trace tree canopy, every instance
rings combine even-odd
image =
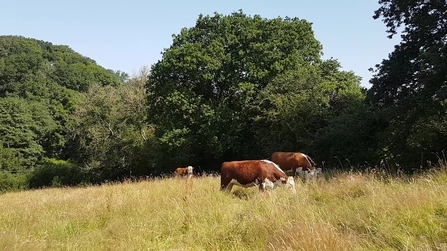
[[[400,33],[402,38],[401,42],[390,55],[388,59],[384,59],[381,64],[376,65],[375,73],[371,81],[372,86],[369,92],[369,96],[376,106],[380,108],[389,124],[388,130],[384,133],[387,140],[384,146],[385,156],[399,159],[399,161],[410,160],[425,165],[424,161],[437,159],[436,154],[441,155],[447,146],[446,133],[447,125],[446,121],[447,79],[447,4],[445,0],[433,0],[429,1],[415,0],[411,1],[397,0],[380,0],[381,7],[375,12],[374,19],[382,18],[390,37]]]
[[[0,36],[0,107],[2,111],[0,117],[0,136],[2,148],[20,160],[13,169],[27,169],[33,167],[45,158],[69,158],[70,154],[66,147],[67,137],[67,124],[76,103],[80,101],[81,93],[87,91],[89,87],[95,84],[106,86],[118,86],[122,84],[120,77],[114,72],[98,65],[91,59],[81,55],[64,45],[54,45],[48,42],[17,36]]]
[[[162,60],[153,65],[148,83],[149,119],[156,127],[156,134],[166,154],[164,164],[172,166],[185,164],[189,161],[196,165],[216,168],[222,160],[248,158],[267,158],[273,149],[295,150],[310,149],[315,133],[326,125],[325,116],[332,108],[330,102],[336,97],[345,102],[348,96],[361,98],[360,79],[353,74],[339,71],[340,65],[336,60],[322,61],[322,45],[315,39],[310,22],[296,18],[283,18],[265,19],[258,15],[251,17],[240,11],[227,16],[216,13],[212,16],[200,15],[194,27],[181,29],[180,34],[174,36],[172,45],[164,51]],[[275,140],[267,145],[270,133]],[[283,129],[271,130],[275,125]],[[299,135],[298,138],[289,139],[294,135]],[[284,107],[282,101],[291,108]],[[285,108],[289,113],[282,113]]]

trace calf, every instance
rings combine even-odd
[[[176,176],[184,176],[188,175],[188,177],[192,177],[193,173],[193,169],[195,169],[191,166],[187,166],[189,167],[183,167],[185,168],[180,167],[176,168],[175,173]]]
[[[275,183],[280,182],[287,185],[285,186],[294,190],[295,192],[295,183],[293,177],[287,176],[274,162],[267,160],[245,160],[243,161],[238,161],[224,162],[221,167],[221,185],[220,190],[230,192],[233,186],[236,185],[246,187],[258,186],[260,191],[264,191],[266,189],[271,189],[275,188]]]

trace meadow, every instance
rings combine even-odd
[[[169,177],[78,188],[55,188],[7,193],[0,195],[0,250],[201,250],[447,250],[447,170],[443,168],[415,176],[391,176],[378,172],[351,172],[326,174],[323,178],[307,183],[297,180],[296,193],[279,188],[267,193],[259,193],[256,188],[241,188],[235,186],[230,194],[219,192],[220,180],[218,176],[207,176],[195,177],[191,183],[182,178]]]

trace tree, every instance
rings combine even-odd
[[[425,160],[432,160],[437,157],[431,152],[439,153],[447,148],[447,142],[443,128],[447,128],[445,121],[446,112],[447,88],[447,2],[443,0],[432,0],[428,1],[418,0],[407,1],[401,0],[380,0],[381,7],[375,11],[374,19],[381,17],[388,29],[390,39],[401,30],[402,40],[392,53],[380,65],[376,65],[375,74],[371,80],[372,86],[368,94],[375,105],[381,109],[390,126],[383,137],[388,140],[384,146],[384,155],[397,161],[425,165]]]
[[[150,151],[153,138],[152,127],[146,123],[147,110],[145,85],[148,73],[148,68],[142,68],[140,74],[132,78],[125,84],[118,87],[94,85],[86,94],[84,101],[77,104],[69,126],[71,138],[70,144],[76,154],[72,156],[72,161],[77,163],[87,171],[98,175],[96,182],[106,179],[113,180],[134,175],[149,175],[153,168]]]
[[[362,161],[356,155],[365,150],[364,146],[360,147],[363,139],[351,129],[364,123],[356,119],[362,117],[357,115],[365,99],[365,92],[360,86],[360,78],[352,72],[341,71],[339,62],[333,59],[308,66],[303,66],[280,75],[271,82],[259,95],[255,107],[262,110],[256,118],[256,138],[265,156],[269,156],[272,152],[280,150],[285,151],[301,151],[310,153],[329,164],[335,156],[352,159],[352,164]],[[341,117],[347,123],[346,127],[340,126]],[[365,129],[360,126],[356,129],[362,130],[365,134]],[[355,149],[355,151],[348,151],[348,149]]]
[[[41,78],[50,79],[60,85],[76,91],[86,92],[91,84],[96,84],[117,86],[122,83],[119,75],[111,70],[107,70],[96,64],[94,60],[83,56],[76,52],[66,45],[54,45],[50,43],[20,36],[0,36],[0,96],[4,96],[8,93],[13,92],[16,87],[27,81],[33,81],[37,78]]]
[[[71,114],[74,110],[74,105],[79,101],[80,92],[86,92],[92,85],[113,86],[120,86],[125,78],[125,73],[117,74],[98,65],[91,59],[78,54],[69,47],[64,45],[54,45],[49,42],[18,36],[0,36],[0,99],[2,114],[0,114],[0,134],[4,150],[10,155],[10,149],[19,160],[23,167],[30,168],[39,163],[42,158],[69,159],[74,152],[67,150],[67,123]]]
[[[195,27],[182,29],[181,33],[174,36],[172,46],[164,51],[162,60],[153,65],[152,73],[148,82],[149,120],[157,125],[156,133],[165,149],[166,161],[161,164],[173,168],[177,165],[191,164],[206,167],[217,165],[222,159],[229,158],[254,157],[252,152],[253,140],[250,117],[246,108],[258,93],[279,74],[293,68],[300,63],[319,63],[322,45],[314,38],[310,22],[296,18],[286,18],[264,19],[257,15],[250,17],[239,11],[226,16],[217,13],[213,16],[199,16]]]
[[[45,151],[43,146],[47,140],[52,138],[57,129],[57,125],[52,118],[49,110],[42,103],[34,101],[32,102],[19,98],[9,97],[7,98],[0,98],[0,136],[4,151],[10,149],[8,154],[12,154],[14,158],[20,158],[20,169],[27,169],[34,167],[45,155]],[[4,164],[0,162],[1,166]]]
[[[269,141],[265,135],[271,131],[271,126],[281,126],[275,132],[278,137],[275,142],[276,147],[280,146],[280,141],[287,140],[286,133],[304,128],[306,132],[314,123],[319,124],[316,128],[324,127],[323,118],[326,110],[320,110],[323,100],[329,101],[329,96],[337,87],[342,94],[346,88],[340,88],[344,83],[337,84],[333,73],[340,69],[335,60],[324,62],[320,59],[322,46],[315,38],[309,22],[296,18],[283,18],[265,19],[257,15],[250,17],[239,11],[227,16],[215,13],[214,16],[199,16],[195,27],[182,29],[180,34],[173,36],[173,44],[164,51],[162,60],[152,66],[152,73],[147,84],[149,109],[148,118],[156,127],[156,136],[160,139],[161,157],[159,164],[168,170],[180,165],[192,164],[210,170],[217,170],[224,160],[248,158],[266,158],[266,152],[274,148],[263,144]],[[300,138],[294,138],[288,142],[289,149],[298,150],[312,145],[296,145]],[[348,82],[360,90],[358,78],[349,76]],[[290,129],[283,123],[291,118],[294,127]],[[309,139],[318,129],[312,129],[304,138]],[[317,95],[311,90],[318,90]],[[272,113],[278,114],[269,118]],[[324,87],[327,82],[328,88]]]

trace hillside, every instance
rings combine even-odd
[[[219,178],[210,176],[195,178],[191,187],[187,186],[184,179],[166,178],[80,188],[57,188],[6,194],[0,195],[0,249],[5,250],[338,250],[445,250],[447,245],[447,173],[444,169],[411,178],[393,178],[377,173],[362,174],[358,173],[338,174],[326,180],[322,179],[310,184],[298,183],[296,195],[279,188],[268,194],[261,194],[254,188],[245,189],[237,187],[230,195],[219,191]]]
[[[105,68],[99,65],[93,60],[76,52],[66,45],[55,45],[50,42],[19,36],[0,36],[0,182],[5,173],[20,173],[27,172],[42,165],[46,159],[61,159],[66,160],[73,159],[72,154],[76,149],[76,142],[68,142],[74,137],[70,135],[72,116],[78,106],[84,106],[85,94],[92,86],[106,86],[117,87],[123,84],[120,73]],[[0,190],[9,186],[0,183]]]

